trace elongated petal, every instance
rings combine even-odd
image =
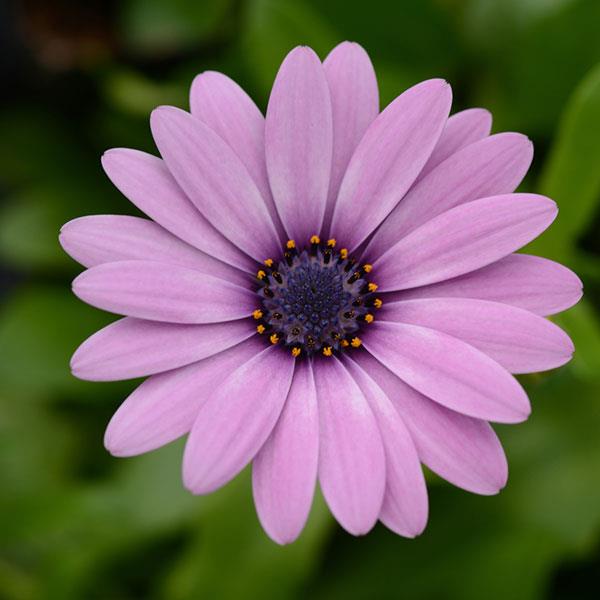
[[[558,367],[569,361],[574,350],[571,340],[561,329],[549,321],[526,310],[500,303],[481,300],[454,298],[432,298],[399,302],[387,303],[381,316],[386,320],[417,325],[443,332],[460,339],[479,349],[512,373],[526,373],[546,370]]]
[[[280,414],[291,385],[294,368],[294,359],[276,347],[265,348],[232,372],[221,372],[222,381],[201,406],[186,445],[183,462],[183,477],[185,486],[195,494],[204,494],[213,491],[229,481],[251,461],[271,433]]]
[[[330,94],[322,64],[314,51],[306,47],[297,47],[290,52],[284,60],[276,77],[268,104],[265,129],[265,144],[267,171],[273,196],[284,227],[290,238],[305,242],[311,235],[320,233],[325,211],[331,170],[333,130]]]
[[[252,177],[264,200],[272,220],[281,236],[283,232],[271,193],[266,168],[264,139],[265,119],[257,106],[247,93],[234,81],[222,73],[212,71],[208,71],[198,75],[193,81],[190,92],[190,106],[192,115],[200,119],[226,141],[238,156]]]
[[[432,153],[417,180],[421,179],[438,165],[460,149],[489,135],[492,123],[492,116],[487,110],[479,108],[473,108],[461,111],[449,117],[442,133]]]
[[[145,319],[175,323],[214,323],[238,319],[249,315],[255,307],[254,294],[248,290],[229,282],[188,268],[149,261],[123,261],[95,266],[82,273],[73,281],[73,291],[81,299],[91,305],[114,313]]]
[[[71,368],[74,375],[81,379],[96,381],[112,381],[145,376],[173,369],[198,361],[236,345],[255,333],[255,329],[249,319],[221,323],[200,325],[188,325],[156,322],[127,317],[115,322],[100,330],[85,341],[77,350],[71,360]]]
[[[375,234],[366,252],[367,255],[379,256],[399,240],[421,225],[455,206],[481,198],[513,192],[519,184],[530,166],[533,154],[533,146],[526,136],[515,133],[504,133],[485,138],[458,151],[434,169],[423,179],[415,185],[395,208]]]
[[[471,298],[501,302],[523,308],[538,315],[547,316],[563,311],[577,303],[582,295],[582,284],[579,278],[571,271],[558,263],[540,257],[522,254],[512,254],[485,267],[464,275],[422,287],[386,294],[386,301],[403,300],[414,298],[429,298],[446,297]]]
[[[223,373],[230,372],[246,362],[264,348],[260,341],[254,338],[196,363],[171,371],[152,376],[144,382],[127,398],[114,415],[107,428],[104,441],[107,449],[116,456],[132,456],[158,448],[182,436],[190,431],[200,407],[211,394],[217,384],[223,380]]]
[[[356,360],[376,381],[393,403],[407,426],[416,445],[420,459],[433,471],[454,485],[475,493],[486,495],[497,493],[506,484],[508,473],[507,461],[498,438],[487,422],[460,414],[442,406],[419,393],[399,379],[368,353],[357,353]]]
[[[344,363],[367,399],[377,420],[385,449],[386,461],[386,490],[380,515],[380,519],[388,528],[405,537],[414,537],[422,532],[426,526],[428,515],[428,502],[426,486],[417,452],[412,439],[400,415],[383,391],[367,373],[354,361],[348,360]]]
[[[430,155],[441,133],[447,118],[451,102],[450,86],[444,80],[434,79],[419,84],[406,91],[389,105],[375,120],[364,135],[351,159],[341,185],[332,220],[331,233],[352,251],[378,226],[405,194],[414,181]]]
[[[177,108],[164,106],[154,110],[151,117],[151,128],[156,143],[170,171],[190,199],[209,222],[229,240],[257,261],[261,261],[279,249],[278,236],[263,199],[247,169],[227,143],[205,124],[188,113]]]
[[[253,487],[255,504],[262,525],[272,539],[281,544],[289,543],[295,540],[303,529],[310,511],[317,477],[319,437],[317,398],[311,364],[306,361],[297,363],[291,387],[282,412],[270,436],[255,458],[253,465]]]
[[[152,221],[132,216],[118,215],[94,215],[75,219],[62,226],[59,238],[62,246],[70,256],[86,267],[90,267],[109,262],[128,260],[151,260],[184,266],[243,285],[249,284],[249,276],[242,271],[215,259],[182,241]]]
[[[366,348],[384,365],[413,388],[444,406],[467,415],[491,421],[512,423],[524,421],[530,413],[529,401],[523,389],[509,373],[486,355],[469,345],[444,333],[419,326],[387,322],[379,322],[372,325],[363,342]]]
[[[332,167],[324,226],[324,230],[328,230],[342,179],[351,157],[368,127],[377,116],[379,111],[379,98],[377,81],[372,64],[367,53],[358,43],[342,42],[331,51],[323,63],[331,97],[333,124],[333,152]]]
[[[334,516],[345,529],[355,535],[367,533],[374,525],[381,509],[385,487],[385,454],[377,422],[360,388],[346,369],[337,359],[315,362],[315,379],[319,404],[320,432],[319,479],[324,496]]]
[[[483,267],[515,251],[536,237],[550,225],[557,213],[556,204],[548,198],[532,194],[509,194],[481,199],[458,206],[427,222],[394,245],[375,264],[376,273],[381,283],[381,291],[390,291],[420,286],[451,278]]]
[[[236,267],[251,271],[254,271],[254,263],[249,257],[239,250],[216,230],[194,206],[173,178],[164,162],[160,158],[136,150],[120,148],[107,151],[102,158],[102,166],[114,185],[137,207],[160,225],[184,241],[208,254]]]

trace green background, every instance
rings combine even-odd
[[[600,575],[600,245],[598,238],[600,184],[600,1],[596,0],[374,0],[351,2],[340,0],[143,0],[56,2],[45,0],[0,4],[2,91],[0,114],[0,248],[2,287],[0,321],[0,598],[5,599],[375,598],[460,599],[598,598]],[[187,107],[187,90],[193,76],[204,69],[221,70],[238,80],[264,109],[278,64],[293,45],[309,44],[322,56],[343,39],[357,40],[369,51],[380,79],[382,106],[414,82],[437,75],[452,83],[456,109],[480,105],[494,112],[494,131],[517,130],[531,136],[537,156],[522,189],[547,194],[559,202],[560,214],[553,227],[530,250],[565,263],[581,275],[587,292],[583,302],[555,320],[571,334],[578,350],[573,361],[561,370],[523,378],[535,408],[527,424],[498,428],[511,466],[509,484],[498,497],[478,497],[454,488],[429,474],[431,515],[427,531],[415,541],[398,538],[380,526],[365,538],[351,538],[332,521],[320,497],[316,500],[308,526],[296,544],[282,548],[271,542],[257,524],[247,472],[212,497],[192,497],[180,484],[181,441],[137,459],[114,459],[102,447],[103,430],[114,409],[137,382],[100,384],[77,381],[68,373],[68,358],[82,340],[113,318],[75,300],[68,284],[80,269],[57,246],[57,232],[64,221],[90,213],[136,213],[133,207],[112,188],[100,169],[99,156],[108,147],[125,146],[155,151],[148,127],[148,112],[159,103]]]

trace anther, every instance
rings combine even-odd
[[[362,266],[362,270],[366,273],[370,273],[372,271],[373,267],[372,265],[367,263]]]
[[[348,256],[348,252],[347,248],[342,248],[340,251],[340,256],[342,260],[346,260]]]
[[[259,309],[257,309],[253,311],[252,315],[255,320],[261,319],[263,316],[263,312]]]
[[[330,248],[334,248],[336,244],[336,239],[334,238],[332,238],[327,241],[327,246]]]
[[[351,284],[359,280],[357,279],[360,279],[361,275],[361,274],[359,271],[355,271],[350,277],[347,281],[348,284]]]
[[[353,337],[351,341],[351,345],[352,347],[357,348],[361,346],[362,344],[362,342],[360,338],[358,337]]]
[[[374,317],[372,314],[368,313],[364,315],[364,321],[369,324],[373,322],[374,321]]]
[[[295,241],[292,239],[291,239],[286,242],[286,248],[289,250],[295,249],[296,247]]]
[[[347,339],[343,339],[340,343],[342,347],[346,348],[347,347],[351,344],[350,343]]]
[[[291,353],[294,358],[297,358],[301,353],[301,349],[298,347],[294,347],[291,349]]]
[[[274,263],[275,262],[271,259],[269,258],[264,261],[264,263],[265,265],[270,268]]]
[[[316,245],[320,244],[320,240],[319,236],[315,235],[314,235],[310,237],[310,242],[312,245]]]
[[[279,341],[279,336],[276,334],[274,333],[270,335],[269,339],[271,343],[272,344],[274,345],[278,343]]]
[[[332,348],[331,346],[327,346],[323,348],[323,355],[327,357],[333,356],[332,355]]]
[[[339,340],[341,338],[341,334],[339,332],[335,331],[334,331],[332,332],[331,333],[331,338],[335,341]]]
[[[256,329],[259,334],[263,334],[264,333],[266,329],[264,325],[260,324],[259,324]]]
[[[266,272],[262,269],[257,272],[257,278],[260,280],[264,279],[266,276]]]
[[[372,282],[368,284],[368,289],[370,292],[374,292],[378,289],[378,285],[375,283]]]
[[[378,309],[382,308],[383,302],[380,298],[376,298],[373,302],[373,306]]]

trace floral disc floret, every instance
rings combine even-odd
[[[383,304],[374,294],[377,284],[366,280],[366,275],[371,272],[373,266],[366,264],[361,266],[348,253],[347,249],[336,250],[336,239],[330,239],[323,243],[317,235],[312,235],[306,248],[300,250],[293,239],[286,243],[281,260],[268,259],[264,261],[265,268],[261,268],[257,273],[258,288],[257,292],[261,300],[260,307],[253,312],[253,319],[259,319],[264,328],[259,333],[268,333],[268,342],[288,348],[294,357],[320,355],[327,357],[347,349],[360,347],[360,329],[374,321],[373,311]]]

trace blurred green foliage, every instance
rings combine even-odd
[[[7,87],[0,112],[0,252],[4,288],[0,319],[0,598],[10,600],[48,599],[343,598],[480,599],[597,598],[600,569],[600,245],[598,235],[600,178],[600,2],[593,0],[377,0],[363,2],[304,0],[125,0],[77,5],[66,2],[23,2],[1,26],[14,39],[14,71],[7,65]],[[294,545],[280,549],[264,535],[254,514],[248,472],[211,497],[196,498],[183,491],[180,481],[181,442],[132,460],[115,460],[102,448],[102,433],[109,416],[136,382],[97,384],[76,381],[68,372],[68,357],[83,339],[112,318],[73,299],[68,284],[79,268],[58,249],[57,232],[63,221],[88,213],[136,213],[102,175],[98,157],[109,146],[129,146],[153,150],[147,122],[148,112],[159,103],[185,105],[192,75],[206,69],[223,70],[238,80],[264,108],[276,69],[286,52],[296,44],[309,44],[323,56],[342,39],[358,40],[371,53],[380,81],[383,106],[411,83],[432,76],[443,76],[453,83],[456,109],[479,104],[493,110],[496,130],[520,130],[531,136],[536,146],[535,165],[522,188],[552,196],[561,207],[557,223],[529,249],[562,262],[581,273],[587,292],[583,303],[556,319],[574,338],[577,350],[573,363],[555,372],[523,378],[535,410],[526,425],[498,428],[512,468],[508,488],[495,498],[473,496],[430,477],[431,521],[420,540],[404,540],[379,527],[366,538],[354,539],[337,528],[318,497],[306,531]]]

